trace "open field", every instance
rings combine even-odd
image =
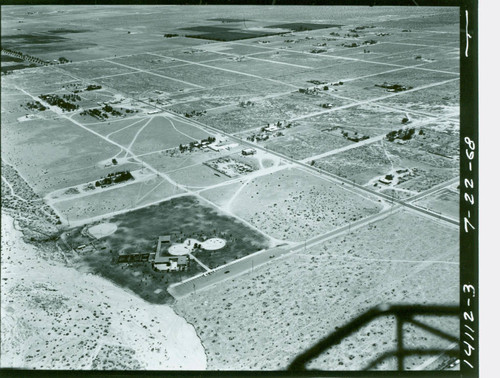
[[[180,152],[177,147],[176,149],[155,153],[145,154],[141,157],[146,163],[150,164],[159,171],[169,174],[194,166],[201,165],[203,162],[225,156],[234,153],[234,149],[219,151],[194,149],[193,151]],[[191,180],[196,179],[196,177],[181,177],[185,180]],[[198,183],[202,185],[203,181]]]
[[[166,75],[188,83],[191,83],[204,88],[223,85],[234,85],[246,79],[244,76],[239,74],[210,68],[203,65],[184,65],[186,66],[181,66],[169,68],[159,69],[154,72]]]
[[[394,142],[384,140],[317,160],[315,165],[320,168],[363,185],[369,185],[381,191],[395,190],[395,196],[404,198],[450,179],[459,175],[457,163],[457,138],[443,133],[431,144],[432,138],[438,134],[423,128],[425,134],[416,136],[411,140],[400,144],[398,139]],[[388,175],[396,175],[397,171],[406,171],[412,173],[400,178],[399,181],[387,186],[377,181]],[[430,135],[431,141],[425,141],[426,136]]]
[[[80,78],[87,79],[91,79],[105,76],[118,75],[127,73],[131,73],[135,72],[135,70],[111,63],[103,60],[90,62],[78,63],[63,66],[62,69],[70,74]]]
[[[186,65],[185,62],[166,57],[164,58],[154,55],[147,53],[142,54],[132,55],[111,59],[110,61],[121,64],[125,66],[129,66],[136,69],[142,69],[149,70],[170,68],[172,67]]]
[[[356,61],[332,59],[329,67],[316,69],[312,71],[306,71],[291,75],[284,75],[281,79],[298,86],[305,86],[311,80],[317,80],[325,83],[326,84],[332,84],[340,81],[344,82],[366,76],[385,72],[397,68],[380,65],[376,65],[361,61]],[[341,89],[335,88],[341,93]]]
[[[175,148],[182,144],[188,144],[189,142],[202,140],[212,135],[204,131],[185,122],[170,119],[164,116],[153,116],[147,118],[146,122],[141,122],[134,125],[130,121],[130,127],[124,126],[122,131],[117,130],[109,137],[113,140],[122,145],[127,146],[133,152],[138,155],[156,151],[165,150]]]
[[[456,303],[458,299],[458,240],[454,229],[407,212],[401,212],[376,223],[352,232],[346,237],[340,237],[318,246],[297,253],[288,258],[259,267],[253,272],[176,302],[176,311],[197,326],[198,333],[207,351],[208,367],[212,369],[279,369],[285,367],[295,355],[352,318],[373,306],[382,303]],[[377,322],[363,329],[331,351],[327,361],[319,360],[319,367],[336,370],[359,370],[379,354],[395,347],[394,341],[395,329],[390,322]],[[441,323],[449,332],[456,332],[456,323]],[[409,334],[406,344],[412,345],[420,341]],[[259,321],[248,324],[249,316]],[[426,238],[414,238],[425,233]]]
[[[257,102],[252,106],[226,111],[218,111],[199,117],[200,121],[225,132],[230,133],[240,132],[249,129],[264,127],[269,123],[283,122],[300,116],[316,112],[321,110],[321,104],[328,102],[335,106],[340,106],[349,102],[339,98],[332,98],[320,92],[319,93],[310,95],[306,93],[293,92],[287,95],[266,99]]]
[[[375,106],[371,104],[359,105],[344,109],[337,110],[301,120],[300,123],[318,130],[331,132],[332,130],[345,131],[352,136],[356,133],[372,137],[382,135],[394,130],[397,130],[403,127],[417,127],[421,125],[425,125],[432,119],[427,116],[413,113],[408,111]],[[403,124],[403,118],[409,118],[409,123]]]
[[[11,164],[15,165],[20,173],[33,187],[38,194],[46,194],[50,191],[92,180],[106,174],[109,170],[98,167],[98,163],[119,153],[121,149],[110,144],[73,124],[65,118],[32,119],[21,123],[7,123],[2,125],[2,139],[10,142],[3,145],[2,157]]]
[[[436,195],[432,197],[427,197],[420,200],[416,202],[416,205],[438,212],[453,218],[458,218],[459,214],[459,194],[456,190],[444,189]]]
[[[27,68],[36,67],[37,65],[33,63],[26,62],[25,60],[16,57],[12,57],[7,55],[2,54],[1,57],[1,72],[4,73]]]
[[[284,72],[289,73],[299,73],[311,68],[308,66],[304,66],[299,63],[293,64],[280,64],[269,59],[261,53],[254,53],[250,56],[241,55],[222,55],[225,54],[234,54],[231,52],[225,52],[227,51],[222,49],[219,60],[207,62],[206,64],[211,67],[239,72],[246,74],[259,76],[265,78],[275,78],[279,79],[280,76],[283,76]],[[267,54],[266,50],[262,51]]]
[[[230,187],[237,190],[232,193],[227,191],[225,187],[206,190],[202,192],[203,196],[247,220],[269,234],[279,239],[294,241],[300,241],[333,229],[339,226],[378,212],[382,206],[374,201],[364,198],[330,182],[297,169],[286,169],[245,182],[241,185]],[[279,192],[272,189],[279,187]]]
[[[453,180],[459,175],[459,8],[331,7],[180,6],[90,7],[28,6],[2,7],[2,47],[12,50],[2,52],[2,205],[28,240],[38,243],[37,250],[16,241],[17,235],[2,221],[2,279],[2,332],[2,366],[83,369],[134,369],[197,368],[256,370],[284,369],[296,355],[354,317],[381,303],[458,304],[458,228],[459,193]],[[395,322],[392,318],[368,324],[310,365],[329,370],[358,370],[395,346]],[[150,260],[159,236],[171,234],[179,250],[189,249],[187,270],[171,272],[154,270]],[[447,349],[451,345],[411,327],[405,327],[405,345]],[[456,320],[429,320],[454,336],[459,333]],[[411,369],[425,368],[430,360],[426,357],[408,359]],[[203,249],[209,239],[220,240],[221,249]],[[4,246],[20,249],[20,254],[8,256],[7,266]],[[376,368],[389,371],[397,366],[389,359]],[[143,254],[141,263],[127,258],[129,254]],[[201,244],[180,247],[187,240]],[[187,320],[176,318],[170,307]]]
[[[107,189],[96,189],[88,193],[88,195],[62,200],[53,204],[53,205],[69,224],[80,224],[83,220],[87,221],[93,218],[104,216],[116,212],[121,212],[143,206],[160,201],[171,196],[178,195],[185,193],[183,190],[176,187],[162,178],[153,176],[153,178],[138,182],[132,182],[128,184]]]
[[[379,102],[381,104],[388,106],[403,107],[409,110],[427,112],[439,116],[452,116],[459,113],[459,81],[457,80],[450,83],[430,88],[424,91],[418,91],[409,93],[405,93],[400,96],[386,99]]]
[[[325,123],[315,122],[317,120],[308,119],[309,122],[301,122],[301,127],[298,126],[282,131],[283,136],[276,136],[272,137],[267,141],[263,142],[263,146],[267,149],[281,153],[293,159],[299,160],[349,145],[353,143],[345,138],[340,134],[340,130],[324,131],[309,127],[312,123],[315,126],[325,125]],[[331,123],[326,123],[328,129],[336,127],[330,127]]]
[[[55,91],[60,89],[62,83],[71,82],[75,80],[75,77],[64,71],[60,67],[54,66],[47,67],[40,67],[18,70],[15,72],[15,76],[11,75],[2,77],[2,92],[4,88],[14,87],[29,88],[34,94],[38,95]]]
[[[186,82],[180,82],[172,79],[166,75],[154,74],[140,71],[142,72],[132,73],[125,75],[108,77],[96,79],[95,81],[103,85],[111,87],[120,92],[126,95],[134,98],[147,99],[149,95],[158,90],[170,94],[174,94],[185,91],[188,91],[199,87]]]
[[[294,89],[287,85],[249,77],[235,85],[224,86],[195,91],[189,93],[170,96],[166,99],[161,98],[160,101],[164,101],[168,108],[176,112],[183,114],[194,110],[199,111],[207,110],[231,104],[235,106],[242,102],[252,101],[264,96],[273,96],[289,92]]]
[[[280,137],[273,137],[262,144],[267,148],[286,155],[294,159],[300,160],[308,157],[312,157],[348,146],[355,148],[352,144],[366,137],[370,138],[383,136],[389,132],[404,127],[418,127],[422,125],[427,126],[431,119],[422,115],[370,105],[360,105],[342,109],[336,110],[305,118],[295,122],[297,126],[290,129],[285,129],[281,131],[284,135]],[[401,121],[405,118],[411,119],[410,123],[403,125]],[[371,143],[370,139],[363,143]]]

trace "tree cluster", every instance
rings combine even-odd
[[[373,28],[376,26],[371,25],[373,26],[359,26],[349,31],[355,31],[353,32],[357,31],[362,30],[369,28]]]
[[[86,90],[89,91],[101,89],[102,87],[101,85],[91,84],[87,86]]]
[[[38,101],[33,101],[35,102],[30,102],[26,103],[26,106],[28,109],[35,110],[43,111],[47,109],[45,106]]]
[[[48,103],[53,106],[57,106],[63,110],[64,111],[71,111],[75,110],[79,108],[79,106],[69,102],[61,98],[57,95],[53,95],[49,94],[50,95],[40,95],[40,98],[47,102]],[[70,95],[63,95],[66,96],[72,96]]]
[[[382,83],[384,84],[378,85],[380,84],[375,84],[376,87],[379,87],[387,89],[388,91],[395,92],[399,92],[408,90],[414,88],[410,86],[406,87],[399,84],[389,84],[386,82]]]
[[[250,101],[241,101],[239,104],[240,107],[245,107],[254,106],[255,104],[254,102]]]
[[[42,65],[48,65],[51,63],[30,55],[24,54],[22,52],[9,49],[6,49],[2,48],[1,52],[7,55],[19,58],[27,61],[30,62]]]
[[[88,115],[97,119],[101,119],[108,118],[108,116],[106,113],[102,113],[100,109],[87,109],[89,110],[85,110],[79,114],[82,116],[84,116]]]
[[[386,139],[391,142],[395,140],[396,139],[406,140],[410,140],[414,134],[415,133],[415,129],[414,128],[410,128],[405,130],[401,129],[397,131],[393,131],[389,132],[386,136]]]
[[[95,186],[98,187],[105,186],[122,182],[134,179],[133,175],[128,170],[126,171],[122,171],[108,174],[105,178],[102,178],[102,179],[95,182]]]
[[[200,116],[206,113],[206,111],[200,111],[194,110],[189,113],[185,113],[184,115],[186,118],[190,118],[196,116]]]
[[[120,116],[123,114],[121,113],[112,107],[108,104],[106,104],[103,108],[104,111],[111,114],[111,115],[116,116]]]
[[[75,94],[65,94],[61,97],[67,101],[75,102],[77,101],[81,101],[81,97]]]
[[[351,137],[348,132],[342,130],[341,133],[343,137],[351,141],[356,142],[357,142],[371,138],[367,135],[358,135],[358,132],[355,132],[353,136],[352,134]]]

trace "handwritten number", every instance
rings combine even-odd
[[[464,350],[467,355],[467,356],[471,356],[473,350],[475,350],[475,348],[466,341],[463,342],[468,346],[468,349],[464,349]]]
[[[475,145],[474,141],[472,141],[469,137],[465,137],[464,140],[465,142],[471,150],[475,150]]]
[[[468,52],[469,40],[468,35],[469,37],[468,30],[468,12],[466,9],[465,13],[466,19],[466,41],[465,56],[468,57]]]
[[[470,312],[464,312],[463,315],[464,319],[469,321],[474,322],[474,317],[472,311],[468,311]]]
[[[466,234],[469,230],[469,227],[473,229],[474,231],[475,229],[476,228],[472,225],[467,217],[464,217],[464,227]]]
[[[467,292],[468,293],[472,292],[473,297],[475,297],[475,287],[472,285],[468,284],[464,284],[463,287],[463,292]]]

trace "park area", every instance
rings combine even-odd
[[[96,240],[86,235],[88,226],[82,226],[71,229],[64,237],[66,247],[79,251],[77,247],[83,245],[93,245],[92,249],[79,252],[74,256],[76,265],[85,270],[89,270],[112,281],[120,286],[128,288],[147,301],[154,303],[164,303],[173,301],[166,290],[167,286],[205,271],[197,262],[191,261],[186,271],[167,274],[153,270],[150,263],[117,264],[118,256],[137,253],[155,253],[158,237],[180,231],[180,239],[196,239],[201,242],[202,248],[191,253],[206,266],[212,269],[267,247],[270,242],[265,236],[251,228],[207,206],[201,201],[193,197],[181,197],[126,213],[115,215],[105,221],[117,228],[115,231]],[[204,246],[203,242],[220,237],[227,242],[223,245],[213,240]],[[95,230],[91,223],[88,231],[92,234]]]

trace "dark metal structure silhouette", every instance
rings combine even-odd
[[[394,316],[396,320],[396,326],[397,348],[387,352],[369,363],[363,370],[368,370],[373,368],[386,359],[392,357],[396,357],[399,371],[404,370],[404,362],[406,357],[411,356],[417,356],[446,354],[451,357],[459,358],[459,352],[458,347],[459,339],[458,335],[452,335],[439,329],[424,323],[414,318],[416,316],[430,316],[434,317],[438,316],[459,317],[459,306],[421,305],[392,305],[384,304],[372,308],[349,322],[314,345],[309,349],[296,357],[289,366],[288,370],[295,371],[306,370],[306,365],[324,352],[336,345],[340,344],[342,340],[377,318],[385,316]],[[427,348],[423,349],[417,348],[405,349],[403,328],[405,323],[414,325],[432,334],[457,344],[456,348],[446,350],[435,348]]]

